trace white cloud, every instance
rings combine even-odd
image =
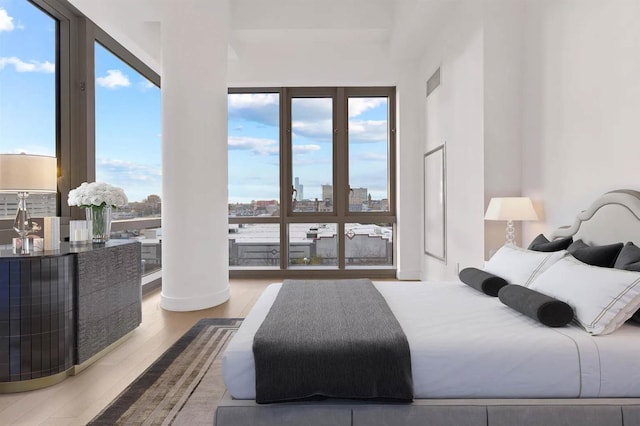
[[[271,139],[232,136],[228,138],[228,145],[230,150],[239,150],[250,151],[254,154],[263,156],[268,155],[279,155],[279,146],[278,141]]]
[[[326,121],[331,122],[333,114],[332,108],[333,106],[333,100],[330,98],[292,98],[291,114],[294,121]]]
[[[331,159],[326,159],[307,157],[296,155],[293,158],[293,166],[316,166],[326,164],[332,164]],[[311,180],[308,180],[302,183],[309,186],[313,186]],[[322,184],[327,182],[322,182]]]
[[[0,70],[4,69],[7,65],[13,65],[16,72],[34,72],[51,73],[55,72],[55,64],[48,61],[41,62],[33,60],[25,62],[20,59],[16,57],[0,57]]]
[[[317,139],[332,140],[332,120],[299,121],[292,121],[292,129],[295,134],[299,136]]]
[[[146,79],[142,79],[138,84],[139,88],[143,91],[146,91],[156,87],[153,83]]]
[[[104,172],[127,175],[131,179],[141,181],[148,181],[154,179],[154,177],[158,177],[162,176],[161,167],[159,166],[154,166],[122,160],[99,158],[97,162],[97,168],[102,170]]]
[[[351,97],[348,101],[348,107],[349,117],[356,117],[367,111],[387,102],[387,98],[363,98]]]
[[[123,74],[120,70],[107,70],[107,75],[103,77],[96,78],[96,82],[99,86],[104,87],[110,89],[115,89],[121,87],[127,87],[131,85],[131,83],[127,76]]]
[[[279,126],[279,95],[276,93],[247,93],[245,94],[232,94],[228,95],[228,114],[230,120],[237,119],[251,121],[270,126]]]
[[[359,143],[382,142],[387,140],[388,125],[387,120],[355,120],[351,119],[349,122],[349,139],[351,143]],[[319,120],[297,121],[292,121],[292,129],[295,136],[313,139],[319,142],[328,142],[332,141],[332,120]]]
[[[331,164],[331,158],[323,158],[317,155],[308,155],[321,150],[321,146],[314,144],[309,144],[305,145],[292,145],[293,161],[293,165],[297,167],[308,166],[317,166],[323,164]],[[306,184],[311,184],[311,182],[306,182]]]
[[[298,136],[327,141],[331,141],[332,125],[332,98],[293,98],[292,103],[292,126],[294,131]],[[245,120],[273,127],[279,127],[279,105],[280,99],[278,93],[248,93],[244,94],[229,94],[228,99],[228,112],[230,121],[235,120]]]
[[[13,22],[13,17],[9,16],[6,10],[1,8],[0,9],[0,32],[7,31],[11,31],[15,29],[15,26]]]
[[[130,201],[141,201],[149,195],[154,194],[159,194],[161,190],[161,186],[162,172],[161,165],[144,164],[130,161],[104,158],[98,158],[96,162],[96,168],[97,180],[106,182],[123,188]]]
[[[357,155],[355,159],[360,161],[375,162],[386,162],[388,158],[386,154],[378,153],[363,153],[358,155]]]
[[[354,143],[379,142],[387,140],[387,120],[349,120],[349,140]]]
[[[267,106],[278,105],[279,96],[275,93],[239,93],[237,94],[230,94],[228,97],[228,105],[229,109],[244,109],[259,108]]]
[[[306,154],[312,152],[318,151],[322,148],[318,145],[313,144],[309,144],[307,145],[293,145],[292,148],[293,153],[301,155]]]

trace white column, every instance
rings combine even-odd
[[[229,0],[181,0],[165,2],[161,23],[162,57],[162,133],[163,177],[163,268],[161,308],[174,311],[186,311],[203,309],[224,303],[229,297],[228,263],[227,187],[227,57],[229,22]]]
[[[410,280],[419,279],[421,275],[422,235],[421,223],[422,219],[422,199],[421,194],[423,190],[422,165],[423,161],[422,150],[423,137],[420,133],[420,113],[424,110],[419,102],[424,102],[425,88],[419,78],[417,63],[409,62],[401,65],[397,86],[396,160],[397,222],[397,248],[397,278],[401,280]]]

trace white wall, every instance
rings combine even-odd
[[[388,49],[384,44],[363,44],[354,46],[337,43],[296,43],[266,42],[241,45],[236,49],[238,58],[229,61],[228,75],[230,87],[277,86],[325,86],[338,85],[353,86],[376,85],[395,85],[397,73],[393,63],[389,62]]]
[[[140,1],[118,0],[103,1],[87,0],[71,0],[72,5],[85,15],[152,69],[160,74],[161,70],[160,26],[158,16],[159,8],[149,8],[145,3]],[[142,21],[139,16],[144,16],[146,20]]]
[[[328,42],[316,42],[311,46],[307,43],[291,41],[286,43],[269,41],[261,43],[236,43],[237,58],[229,61],[229,86],[234,87],[326,86],[396,86],[397,96],[397,174],[398,206],[396,245],[397,276],[401,279],[419,279],[421,270],[420,239],[416,237],[420,228],[422,179],[420,145],[422,140],[419,109],[423,87],[420,82],[417,63],[391,60],[388,44],[384,43],[362,43],[356,44]]]
[[[523,191],[544,205],[545,221],[525,226],[524,240],[528,241],[540,232],[550,232],[558,226],[572,223],[576,213],[586,208],[598,196],[607,191],[620,188],[640,189],[640,24],[640,2],[623,0],[613,1],[585,0],[530,0],[526,2],[523,125]]]
[[[424,84],[436,69],[440,66],[441,84],[427,99],[422,98],[422,108],[425,126],[423,130],[426,135],[426,140],[423,146],[423,153],[445,142],[447,151],[447,265],[431,257],[422,254],[422,280],[452,279],[457,275],[457,267],[482,266],[484,241],[484,190],[483,101],[484,97],[483,76],[483,59],[484,43],[481,22],[475,9],[462,8],[456,16],[456,20],[430,44],[420,67]]]
[[[492,197],[520,196],[522,189],[522,140],[521,136],[522,116],[523,26],[524,18],[524,5],[523,1],[505,0],[489,0],[484,2],[483,19],[484,47],[484,185],[485,211]],[[485,239],[484,258],[488,259],[496,250],[504,244],[506,223],[502,221],[485,221]],[[516,242],[520,243],[520,233],[518,228]]]
[[[447,234],[448,258],[447,266],[428,256],[423,257],[423,279],[451,279],[456,277],[459,269],[470,266],[478,266],[503,244],[505,239],[505,222],[483,221],[484,212],[492,196],[520,196],[522,189],[522,87],[524,2],[515,0],[487,0],[462,3],[443,32],[429,44],[421,64],[425,81],[437,66],[441,67],[441,86],[427,99],[425,116],[426,152],[446,140],[448,152]]]

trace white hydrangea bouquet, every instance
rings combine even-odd
[[[68,201],[68,206],[77,206],[85,209],[87,221],[91,223],[90,228],[91,234],[88,238],[95,243],[105,243],[110,239],[111,223],[111,212],[112,208],[124,207],[128,202],[127,196],[122,188],[116,187],[105,183],[99,182],[88,183],[84,182],[77,188],[69,192]]]
[[[106,206],[117,207],[124,207],[128,202],[127,196],[122,188],[113,186],[106,183],[98,182],[90,183],[84,182],[77,188],[70,191],[68,195],[68,205],[88,208],[93,207],[102,207]]]

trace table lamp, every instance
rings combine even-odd
[[[16,193],[19,201],[13,227],[20,237],[22,245],[21,254],[29,254],[29,248],[27,236],[34,230],[27,207],[27,198],[30,193],[53,193],[57,191],[56,185],[57,175],[57,163],[55,157],[23,154],[0,154],[0,193]]]
[[[531,201],[528,197],[500,197],[491,199],[485,215],[485,220],[507,220],[506,235],[506,244],[515,244],[515,230],[513,222],[515,220],[519,221],[530,220],[538,220],[538,218]]]

